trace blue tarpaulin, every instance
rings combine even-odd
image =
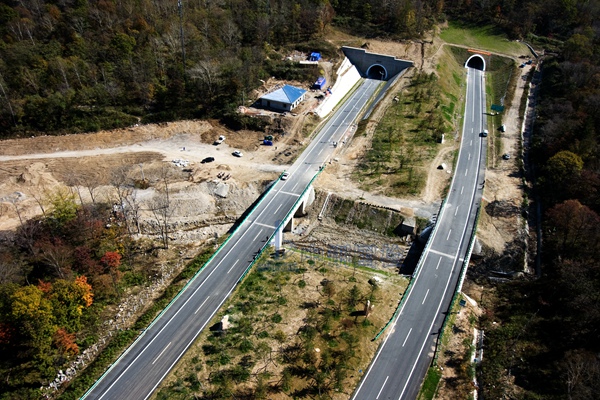
[[[319,77],[315,83],[313,85],[313,89],[320,90],[322,90],[326,84],[326,78],[324,77]]]
[[[312,52],[309,58],[309,61],[319,61],[321,58],[321,54],[317,52]]]

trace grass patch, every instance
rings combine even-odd
[[[431,367],[429,368],[418,396],[418,400],[432,400],[436,393],[438,385],[442,375],[441,371],[436,367]]]
[[[424,188],[427,177],[427,171],[431,161],[439,153],[442,134],[450,135],[457,130],[457,125],[462,107],[461,94],[462,90],[461,85],[464,78],[464,70],[444,48],[436,73],[429,74],[420,72],[415,73],[409,85],[396,95],[399,100],[392,102],[374,131],[370,149],[364,155],[355,172],[354,178],[359,182],[363,190],[379,192],[389,196],[419,195]]]
[[[373,271],[367,273],[319,258],[307,260],[294,252],[287,252],[283,258],[262,257],[239,286],[208,326],[213,327],[227,314],[232,325],[226,332],[206,329],[163,383],[155,397],[159,399],[210,398],[315,398],[319,395],[326,399],[343,394],[349,396],[360,378],[357,369],[365,370],[379,344],[371,342],[373,335],[385,325],[397,306],[397,293],[405,290],[407,281],[397,276],[385,277],[379,287],[369,284]],[[367,299],[375,306],[367,318],[362,310]]]
[[[522,43],[509,40],[505,34],[497,28],[491,25],[472,25],[456,21],[449,21],[448,27],[441,32],[440,37],[448,43],[471,47],[482,50],[504,54],[516,57],[530,54],[529,49]]]

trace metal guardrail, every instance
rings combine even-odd
[[[478,206],[477,212],[473,228],[471,235],[467,252],[461,268],[461,273],[459,278],[459,282],[456,289],[449,306],[447,310],[452,310],[458,297],[458,295],[461,291],[462,287],[468,268],[469,261],[471,256],[475,241],[477,228],[481,212],[481,206]],[[443,323],[436,341],[434,356],[432,360],[432,365],[436,363],[439,353],[439,343],[441,343],[446,325],[449,319],[450,311],[445,315]]]
[[[187,283],[165,307],[142,332],[105,371],[87,391],[83,395],[80,399],[85,399],[104,377],[120,362],[146,333],[168,310],[172,305],[194,281],[197,277],[225,246],[235,234],[244,224],[254,211],[262,202],[270,191],[275,187],[275,182],[262,194],[260,200],[258,201],[247,215],[228,237],[202,266],[189,280]]]
[[[283,229],[284,224],[290,215],[292,213],[296,211],[298,205],[302,200],[308,189],[309,190],[315,180],[325,168],[324,164],[319,170],[313,177],[307,185],[290,210],[275,229],[273,234],[268,238],[264,246],[260,250],[257,255],[247,268],[239,279],[238,283],[242,281],[256,262],[262,255],[265,250],[269,247],[269,244],[273,237],[278,231],[279,229]]]
[[[386,324],[372,340],[373,341],[377,340],[390,324],[396,320],[408,294],[412,288],[414,281],[415,281],[414,276],[417,275],[424,262],[425,256],[431,245],[432,239],[434,237],[438,227],[439,218],[442,213],[446,203],[447,197],[442,201],[436,221],[425,246],[422,254],[413,273],[410,281],[393,315]]]

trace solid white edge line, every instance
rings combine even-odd
[[[444,297],[447,290],[450,279],[454,270],[460,249],[460,244],[459,244],[453,264],[452,269],[443,294],[442,298]],[[417,363],[414,363],[410,373],[402,391],[398,399],[399,400],[401,399],[411,378]],[[473,205],[477,190],[477,180],[476,178],[472,193],[470,209]],[[435,322],[435,320],[443,302],[440,302],[438,308],[436,312],[436,317],[433,318],[432,322],[428,331],[432,331],[431,330]],[[419,352],[419,355],[417,359],[420,357],[427,341],[429,339],[429,335],[427,335]],[[468,226],[468,222],[464,227],[460,242],[461,245]],[[478,156],[478,166],[481,162],[481,147],[480,145]],[[477,176],[479,173],[479,169],[477,169]]]

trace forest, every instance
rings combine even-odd
[[[287,64],[281,55],[285,50],[318,51],[331,58],[339,53],[325,39],[330,26],[357,34],[395,39],[418,39],[437,24],[452,18],[466,24],[491,24],[515,39],[522,39],[546,51],[542,66],[542,83],[530,159],[536,183],[528,198],[543,211],[543,247],[541,276],[498,286],[498,304],[483,317],[482,325],[486,328],[486,356],[477,375],[485,398],[562,399],[600,399],[600,271],[600,125],[599,34],[600,0],[494,0],[484,1],[462,0],[211,0],[181,1],[123,0],[19,0],[0,0],[0,138],[95,131],[147,122],[195,118],[217,118],[234,125],[239,118],[234,111],[246,94],[260,85],[260,80],[270,76],[288,79],[303,79],[303,71]],[[121,289],[145,278],[131,270],[135,256],[125,224],[116,223],[121,216],[103,204],[80,205],[72,195],[57,192],[48,201],[50,205],[40,219],[22,222],[13,245],[0,248],[0,340],[1,362],[0,399],[37,398],[39,387],[92,340],[99,308],[117,300]]]

